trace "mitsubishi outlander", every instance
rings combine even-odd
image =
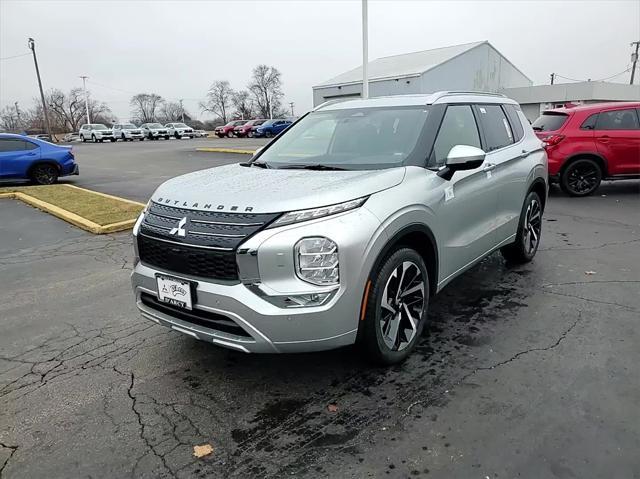
[[[138,309],[145,318],[192,337],[244,352],[281,353],[323,350],[356,344],[377,363],[390,364],[404,360],[415,346],[426,323],[429,299],[456,277],[498,249],[509,263],[531,262],[539,246],[548,185],[546,152],[516,102],[500,95],[477,92],[439,92],[434,94],[356,99],[325,103],[301,118],[246,162],[200,171],[169,180],[157,189],[134,227],[135,266],[131,279]]]

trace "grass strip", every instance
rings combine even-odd
[[[0,187],[0,193],[23,193],[43,202],[48,203],[101,226],[105,226],[135,220],[143,208],[143,205],[109,196],[102,195],[91,191],[62,184],[42,186],[18,186]]]

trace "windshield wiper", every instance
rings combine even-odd
[[[249,167],[255,166],[258,167],[268,169],[272,167],[268,165],[268,164],[264,162],[255,161],[251,162],[244,162],[240,163],[240,166]]]
[[[314,170],[337,171],[344,171],[347,169],[340,167],[321,164],[294,164],[292,165],[288,165],[284,167],[280,167],[279,169],[301,169]]]

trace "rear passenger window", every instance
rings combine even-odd
[[[430,166],[440,166],[444,165],[447,155],[452,148],[457,145],[467,145],[481,148],[481,144],[477,126],[471,107],[468,105],[453,105],[448,106],[443,119],[435,141],[433,151],[429,162]]]
[[[596,127],[597,130],[632,130],[639,129],[638,118],[635,109],[622,109],[624,110],[605,111],[600,113],[597,120]]]
[[[24,144],[24,149],[27,150],[32,150],[38,148],[38,145],[35,144],[28,141],[25,141]]]
[[[514,138],[514,142],[518,142],[523,138],[524,134],[524,130],[519,116],[518,115],[517,110],[515,106],[510,104],[505,104],[504,107],[506,113],[509,118],[513,130]]]
[[[581,129],[592,130],[595,128],[596,122],[598,117],[598,113],[596,113],[591,115],[584,121],[580,127]]]
[[[31,144],[23,140],[17,139],[0,139],[0,153],[3,152],[21,151],[26,149],[25,144]]]
[[[478,105],[479,116],[479,120],[482,126],[486,142],[486,151],[488,152],[502,148],[514,143],[514,137],[509,123],[500,105]]]

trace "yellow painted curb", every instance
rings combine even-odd
[[[82,229],[95,234],[101,234],[117,232],[132,228],[135,223],[136,219],[129,220],[105,225],[100,225],[84,218],[76,214],[63,209],[55,205],[43,201],[22,192],[10,192],[8,193],[0,193],[0,198],[9,198],[18,199],[28,204],[70,223]]]
[[[248,154],[252,155],[256,152],[254,150],[235,149],[229,148],[204,147],[199,147],[201,148],[196,148],[197,151],[208,152],[228,153],[243,154]]]

